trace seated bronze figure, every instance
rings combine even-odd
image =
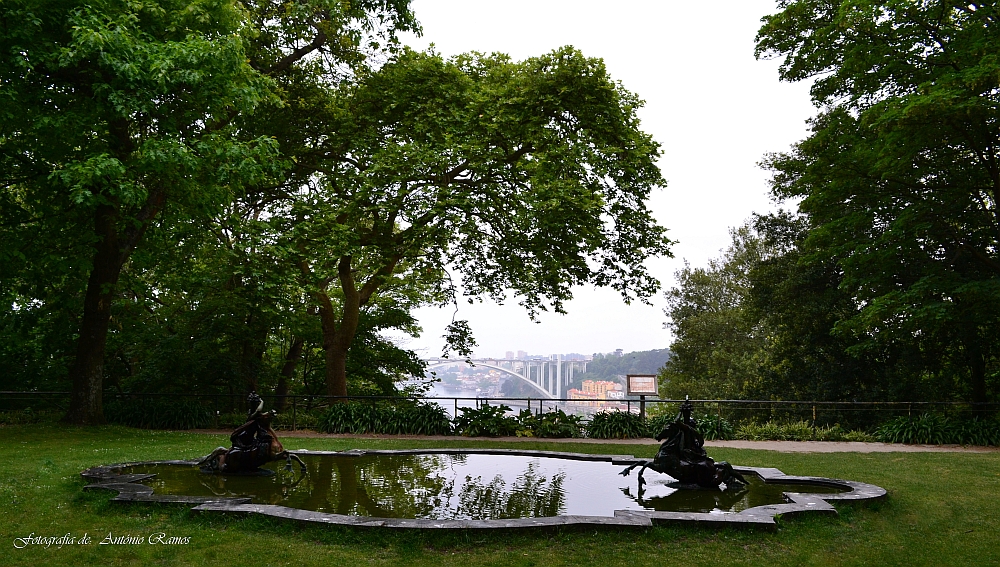
[[[254,392],[248,396],[248,420],[233,432],[230,437],[232,445],[229,449],[218,447],[198,464],[204,471],[225,473],[249,473],[260,472],[259,466],[271,461],[286,459],[286,469],[290,471],[292,459],[299,463],[303,472],[307,467],[300,458],[284,449],[270,423],[277,414],[273,411],[263,412],[263,400]]]
[[[727,489],[738,488],[746,485],[746,480],[726,462],[715,463],[704,451],[704,438],[697,428],[697,424],[691,416],[693,406],[687,398],[680,408],[680,412],[674,422],[670,423],[657,435],[656,440],[663,442],[652,462],[644,461],[631,465],[619,474],[626,476],[637,466],[641,466],[638,476],[640,491],[644,483],[643,473],[646,468],[671,476],[684,487],[718,488],[723,483]]]

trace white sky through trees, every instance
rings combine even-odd
[[[603,57],[611,76],[647,102],[639,112],[644,131],[651,133],[664,152],[659,164],[669,186],[653,195],[649,205],[658,221],[670,231],[675,258],[649,260],[650,271],[668,288],[674,284],[673,274],[685,261],[700,267],[729,244],[729,228],[740,224],[753,213],[775,210],[767,191],[767,173],[756,166],[766,152],[783,151],[807,134],[805,120],[815,113],[808,96],[808,85],[778,82],[778,61],[756,61],[753,41],[763,15],[775,12],[774,0],[718,0],[710,3],[675,0],[620,0],[616,2],[573,0],[414,0],[412,5],[424,31],[423,37],[406,36],[403,41],[419,50],[432,44],[445,57],[469,51],[504,52],[519,60],[549,52],[562,45],[573,45],[589,57]],[[667,348],[671,338],[664,328],[663,293],[651,298],[652,306],[635,303],[626,306],[615,290],[579,287],[566,305],[567,314],[543,313],[535,324],[514,299],[500,306],[488,301],[472,305],[460,300],[457,318],[469,320],[478,343],[476,355],[502,357],[506,351],[524,350],[534,354],[611,352],[619,347],[627,351]],[[416,314],[424,329],[421,338],[402,341],[423,356],[441,355],[444,328],[451,320],[454,307],[419,309]]]

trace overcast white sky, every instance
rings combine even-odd
[[[753,57],[754,39],[761,17],[774,11],[774,0],[717,0],[709,3],[674,0],[620,0],[616,2],[579,0],[414,0],[412,4],[424,31],[423,38],[407,36],[406,43],[421,50],[432,44],[445,56],[471,51],[508,53],[517,60],[542,54],[564,45],[573,45],[587,56],[603,58],[611,76],[647,102],[640,114],[643,128],[661,144],[664,152],[659,164],[669,186],[655,194],[648,205],[676,243],[673,258],[649,260],[649,268],[668,290],[684,260],[695,266],[703,265],[729,244],[728,228],[739,225],[753,213],[774,210],[767,192],[767,173],[756,165],[766,152],[782,151],[807,135],[805,120],[815,113],[808,97],[808,85],[778,82],[777,61],[758,61]],[[479,345],[476,355],[500,357],[507,351],[525,350],[532,354],[609,352],[619,348],[629,351],[669,347],[670,336],[663,326],[663,293],[651,298],[652,305],[626,305],[613,290],[580,287],[566,305],[567,315],[545,313],[533,324],[515,300],[501,306],[489,302],[473,305],[461,302],[458,318],[469,320]],[[453,309],[425,308],[416,313],[425,333],[405,344],[424,356],[441,355],[443,329],[451,320]]]

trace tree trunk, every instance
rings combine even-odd
[[[251,330],[252,336],[244,336],[240,341],[240,353],[238,365],[241,380],[247,393],[258,391],[258,380],[263,363],[263,359],[266,352],[267,329]],[[250,327],[254,325],[252,314],[246,321],[244,327]]]
[[[116,202],[100,204],[95,211],[95,234],[99,239],[95,247],[92,270],[89,277],[75,360],[70,371],[70,377],[73,383],[69,409],[63,421],[67,423],[87,425],[104,423],[102,396],[103,392],[103,364],[112,303],[116,293],[115,289],[123,266],[135,247],[142,238],[150,223],[164,206],[166,194],[162,187],[151,187],[142,208],[130,220],[129,226],[120,234],[118,226],[121,216]]]
[[[286,404],[286,399],[295,370],[302,353],[304,345],[304,339],[298,337],[294,337],[285,358],[285,362],[280,372],[279,379],[275,389],[275,409],[280,412],[285,410]]]
[[[88,282],[75,360],[70,373],[73,383],[69,410],[63,421],[74,424],[91,425],[104,423],[102,398],[103,386],[103,369],[106,341],[114,292],[121,270],[121,254],[116,224],[117,214],[114,206],[105,204],[98,207],[95,213],[95,230],[100,239],[95,250],[92,269]]]
[[[329,295],[322,289],[313,293],[319,304],[319,312],[322,325],[326,367],[325,371],[327,395],[347,397],[346,360],[360,321],[360,307],[365,305],[374,293],[391,274],[400,260],[401,256],[391,257],[359,290],[354,279],[351,256],[342,256],[338,265],[338,275],[344,296],[342,315],[338,323]],[[308,264],[302,260],[299,265],[305,279],[308,280],[310,275]]]
[[[325,360],[326,394],[332,396],[347,396],[347,387],[346,364],[347,354],[357,326],[356,318],[350,333],[346,332],[344,321],[350,318],[346,316],[348,306],[345,300],[345,315],[339,324],[331,301],[325,292],[317,292],[315,295],[320,304],[319,313],[321,319]]]
[[[972,403],[979,404],[984,404],[987,402],[986,381],[985,377],[986,373],[986,365],[983,353],[977,337],[972,337],[966,341],[966,351],[969,363],[970,371],[971,399]]]

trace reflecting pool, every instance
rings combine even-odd
[[[204,473],[192,466],[141,463],[124,468],[121,473],[156,473],[156,477],[143,481],[161,495],[250,497],[255,504],[270,504],[328,513],[368,517],[451,520],[492,520],[570,515],[591,516],[614,516],[615,510],[734,513],[758,506],[785,502],[782,492],[837,493],[845,490],[811,484],[767,484],[752,474],[746,476],[749,484],[740,490],[679,489],[670,485],[674,479],[647,469],[645,490],[639,495],[635,473],[625,478],[619,474],[625,467],[605,461],[579,460],[542,456],[434,453],[430,454],[343,454],[301,455],[308,468],[304,475],[296,465],[291,471],[283,471],[284,462],[268,465],[277,473],[270,476],[230,476]]]

